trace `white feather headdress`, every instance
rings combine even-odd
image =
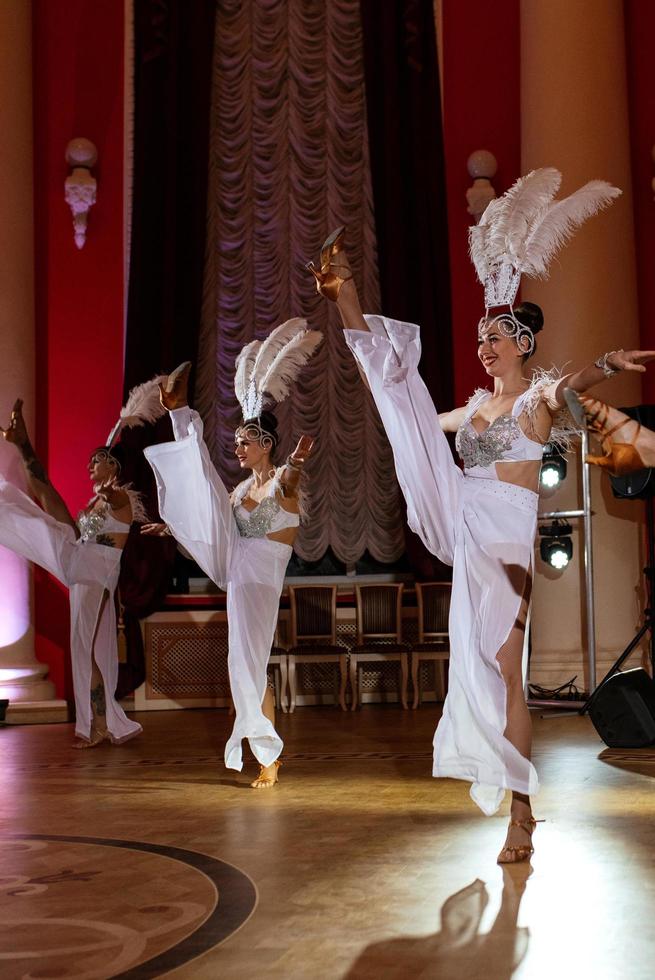
[[[304,365],[308,361],[323,339],[320,331],[307,329],[307,320],[300,318],[293,318],[280,325],[263,341],[253,340],[242,349],[236,360],[235,393],[241,407],[244,420],[259,418],[267,401],[278,403],[284,400],[290,393],[291,385]]]
[[[107,438],[106,445],[111,448],[123,428],[130,428],[154,422],[165,414],[166,410],[161,404],[159,394],[159,385],[166,381],[166,376],[162,375],[135,387],[129,393],[128,398],[124,406],[120,411],[119,418]]]
[[[470,254],[479,280],[484,285],[486,314],[493,307],[508,306],[510,311],[494,318],[506,335],[524,339],[526,353],[532,353],[535,339],[530,330],[516,320],[512,309],[522,275],[543,279],[547,278],[549,264],[557,253],[572,237],[576,229],[590,217],[609,206],[622,191],[602,180],[593,180],[562,200],[554,200],[563,178],[556,168],[540,168],[519,179],[503,196],[490,202],[477,224],[469,229]]]

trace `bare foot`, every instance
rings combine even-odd
[[[260,766],[260,771],[258,777],[250,784],[253,789],[271,789],[278,781],[278,770],[281,764],[280,760],[276,760],[270,767]]]
[[[23,401],[19,398],[15,402],[12,409],[9,425],[6,429],[2,429],[2,433],[6,441],[19,446],[25,445],[29,443],[29,439],[25,423],[22,414]]]

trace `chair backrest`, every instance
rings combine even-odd
[[[336,644],[336,607],[337,585],[312,585],[310,586],[289,586],[291,614],[291,645],[295,646],[305,642],[321,642],[333,645]]]
[[[432,640],[446,640],[448,636],[448,623],[451,593],[451,582],[417,582],[416,587],[418,614],[418,624],[419,642],[424,642]]]
[[[356,585],[357,641],[360,645],[369,640],[382,640],[386,639],[401,642],[402,625],[401,612],[403,586],[401,582],[376,585]]]

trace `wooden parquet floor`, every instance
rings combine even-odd
[[[507,805],[498,817],[484,818],[469,800],[467,784],[431,778],[431,738],[439,711],[432,705],[407,713],[394,706],[369,706],[352,715],[328,708],[302,708],[278,721],[286,745],[280,785],[271,791],[251,791],[254,763],[237,775],[222,768],[222,748],[231,723],[225,711],[143,713],[144,736],[124,745],[76,753],[70,748],[72,726],[62,725],[0,729],[0,978],[170,977],[201,980],[434,978],[438,980],[574,980],[646,980],[655,977],[655,927],[651,910],[655,896],[655,750],[616,752],[605,748],[586,718],[535,718],[535,761],[543,783],[534,811],[547,821],[536,829],[533,865],[504,872],[494,862],[505,832]]]

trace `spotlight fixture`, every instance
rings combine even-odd
[[[571,537],[572,531],[571,525],[562,520],[556,520],[549,524],[538,527],[541,536],[540,547],[540,553],[542,560],[557,570],[563,570],[569,563],[573,554],[573,545]]]
[[[556,488],[566,478],[567,472],[567,464],[563,453],[551,443],[546,443],[544,447],[542,464],[540,476],[540,482],[543,487],[550,489]]]

